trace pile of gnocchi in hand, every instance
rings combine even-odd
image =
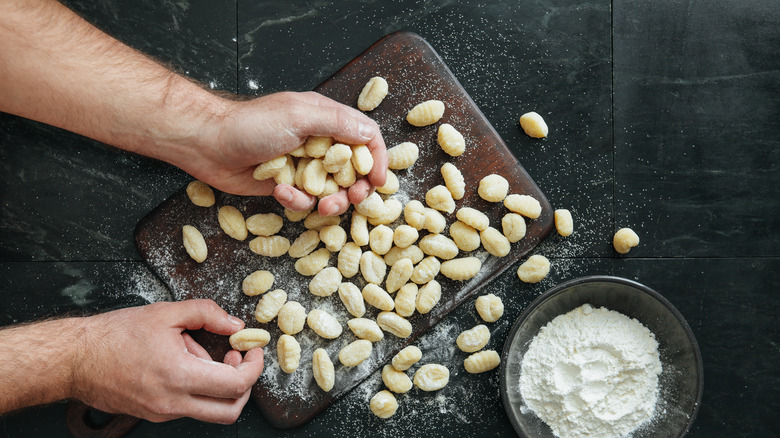
[[[387,183],[354,207],[348,231],[340,226],[341,216],[320,216],[317,211],[284,211],[287,221],[302,222],[306,230],[293,241],[277,234],[284,226],[284,218],[272,213],[254,215],[245,219],[237,208],[222,205],[218,214],[219,225],[228,236],[243,242],[251,232],[250,250],[264,257],[295,257],[295,270],[310,279],[307,289],[318,298],[337,294],[352,317],[346,324],[358,339],[339,350],[338,359],[344,367],[355,367],[370,357],[374,343],[381,342],[386,332],[398,338],[408,338],[414,330],[408,318],[415,313],[428,314],[439,302],[443,291],[436,277],[440,274],[454,281],[466,281],[478,275],[482,265],[478,257],[458,255],[482,248],[497,258],[509,255],[511,244],[526,236],[526,219],[537,219],[542,211],[539,201],[528,195],[508,193],[508,181],[496,173],[483,177],[477,188],[478,196],[490,202],[501,202],[510,211],[503,216],[500,231],[492,226],[487,215],[476,209],[455,205],[468,194],[462,174],[452,162],[441,165],[442,185],[436,185],[425,194],[424,202],[413,200],[404,205],[393,197],[381,198],[399,191],[399,181],[394,172],[413,167],[420,153],[417,144],[405,142],[388,149]],[[257,166],[253,176],[259,180],[273,178],[276,182],[289,184],[322,198],[350,186],[373,168],[373,159],[366,146],[337,144],[332,138],[312,137],[288,154]],[[256,306],[255,319],[265,325],[275,320],[282,333],[277,342],[277,358],[283,373],[294,373],[301,362],[301,348],[295,336],[307,326],[326,341],[340,337],[344,328],[334,316],[321,309],[306,310],[301,303],[289,300],[284,289],[273,289],[274,273],[263,270],[251,273],[243,280],[242,289],[247,296],[262,296]],[[439,364],[425,364],[416,369],[412,379],[405,373],[423,357],[418,347],[409,346],[400,351],[382,370],[382,379],[388,390],[379,391],[370,401],[370,410],[383,419],[392,416],[399,406],[394,395],[408,392],[414,385],[425,391],[441,390],[449,381],[449,369]],[[490,330],[483,323],[458,335],[457,346],[471,355],[463,361],[468,373],[481,373],[498,367],[500,360],[498,352],[484,349],[490,338]],[[330,391],[335,385],[334,363],[324,348],[317,348],[311,359],[314,380],[323,391]],[[444,102],[431,99],[409,110],[406,121],[421,128],[438,122],[445,112]],[[271,341],[268,330],[249,327],[229,337],[232,348],[242,351],[264,347]],[[376,76],[367,83],[358,100],[358,107],[366,112],[375,109],[389,92],[386,80]],[[467,148],[463,135],[450,124],[440,124],[436,141],[450,157],[459,157]],[[194,226],[183,227],[184,248],[195,261],[202,262],[209,256],[204,238]],[[542,256],[533,256],[518,269],[518,276],[525,282],[539,282],[549,272],[549,262]],[[493,294],[478,297],[475,308],[485,322],[495,322],[503,313],[503,303]],[[186,188],[191,201],[198,206],[212,206],[216,200],[210,187],[197,180]],[[561,224],[560,233],[571,232],[571,215],[564,210],[556,211],[556,225]],[[444,233],[448,223],[442,213],[453,214],[458,219],[449,225],[449,236]],[[366,304],[379,310],[375,319],[366,318]],[[337,253],[336,266],[329,266],[332,254]],[[361,289],[349,279],[365,284]]]

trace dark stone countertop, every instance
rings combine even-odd
[[[214,89],[252,95],[282,90],[309,90],[384,35],[397,30],[416,31],[433,45],[555,207],[571,209],[577,229],[571,238],[549,237],[537,251],[552,260],[551,274],[538,285],[522,284],[511,269],[484,291],[502,296],[507,312],[492,328],[491,347],[500,349],[514,320],[535,297],[556,283],[584,275],[609,274],[634,279],[659,291],[683,313],[697,338],[704,360],[705,394],[690,436],[780,436],[780,332],[777,327],[780,297],[780,3],[770,0],[695,2],[618,0],[581,2],[421,1],[212,2],[201,0],[132,2],[71,0],[65,2],[101,29]],[[0,113],[0,325],[5,325],[73,311],[105,310],[164,299],[166,291],[141,260],[132,242],[136,222],[191,178],[167,164],[122,152],[74,134]],[[394,419],[382,422],[368,412],[367,402],[381,382],[378,373],[307,425],[287,432],[271,428],[250,403],[236,424],[222,427],[186,419],[160,424],[142,423],[127,436],[514,436],[499,397],[497,372],[469,376],[461,371],[439,395],[408,395]],[[0,436],[69,436],[65,423],[65,404],[59,403],[0,417]],[[420,340],[427,354],[461,362],[436,341],[477,323],[472,299]],[[517,123],[519,115],[531,109],[543,115],[552,129],[549,138],[539,141],[524,136]],[[642,243],[625,256],[615,255],[610,244],[613,230],[628,225],[638,233]]]

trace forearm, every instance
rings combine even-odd
[[[17,326],[0,330],[0,408],[0,414],[29,406],[48,403],[70,397],[74,378],[74,370],[81,359],[84,345],[84,324],[82,319],[74,318],[66,318],[31,324]]]
[[[214,95],[100,31],[54,0],[11,0],[0,2],[0,96],[0,110],[56,126],[129,150],[176,164],[194,148],[203,144],[213,120],[225,116],[228,102]]]

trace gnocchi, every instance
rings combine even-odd
[[[424,391],[434,391],[442,389],[448,384],[450,375],[449,371],[445,366],[437,364],[427,364],[420,367],[415,373],[413,381],[415,386]]]
[[[261,323],[267,323],[277,317],[279,311],[285,303],[287,299],[287,295],[285,291],[281,289],[277,289],[263,295],[256,306],[254,314],[256,320]]]
[[[404,285],[408,282],[414,270],[414,266],[411,260],[407,259],[401,259],[391,267],[385,282],[387,291],[389,293],[393,293],[400,289]]]
[[[502,231],[504,235],[510,243],[514,243],[520,240],[525,236],[527,228],[525,220],[521,215],[514,213],[508,213],[502,217]]]
[[[241,351],[247,351],[256,348],[263,348],[270,342],[270,333],[264,329],[256,328],[245,328],[233,334],[229,338],[229,343],[234,350]]]
[[[340,216],[324,216],[320,215],[318,211],[315,210],[308,214],[304,221],[304,227],[308,230],[314,230],[318,231],[327,226],[336,225],[340,224]]]
[[[325,189],[328,174],[324,167],[322,160],[315,158],[308,163],[305,168],[302,175],[302,188],[308,193],[313,196],[319,196]]]
[[[198,263],[202,263],[208,257],[208,249],[204,238],[199,230],[190,225],[184,225],[182,229],[183,241],[183,245],[187,253],[192,259]]]
[[[367,225],[367,217],[356,212],[353,212],[351,220],[350,231],[350,235],[354,243],[360,247],[368,245],[369,241],[369,233]]]
[[[301,349],[300,345],[294,337],[286,334],[282,334],[277,341],[277,358],[282,371],[289,374],[294,372],[299,367],[300,361]]]
[[[322,136],[310,136],[305,142],[303,146],[306,156],[314,158],[319,158],[324,156],[329,148],[333,145],[334,140],[330,137]]]
[[[307,313],[304,307],[299,302],[293,301],[287,301],[279,310],[277,317],[277,325],[282,332],[288,335],[293,335],[302,331],[306,321]]]
[[[413,264],[419,263],[425,256],[422,250],[418,246],[413,244],[405,248],[393,247],[384,257],[384,261],[387,266],[392,266],[400,260],[406,258],[410,259]]]
[[[419,127],[427,126],[438,122],[442,117],[445,111],[445,106],[443,102],[438,100],[428,100],[417,105],[409,111],[406,118],[408,123],[414,126]]]
[[[318,348],[313,352],[312,363],[312,370],[314,378],[317,384],[323,391],[328,392],[334,387],[335,381],[335,371],[333,363],[328,355],[326,350],[322,348]]]
[[[420,287],[417,295],[416,306],[417,313],[426,314],[430,312],[440,300],[441,296],[441,285],[435,280],[431,280],[431,281]]]
[[[507,195],[508,191],[508,181],[502,176],[496,174],[492,174],[483,178],[480,182],[478,188],[478,193],[481,198],[489,202],[502,202]]]
[[[522,130],[529,136],[535,138],[543,138],[547,136],[549,131],[545,121],[537,112],[529,112],[522,115],[519,120]]]
[[[513,212],[532,219],[538,218],[541,214],[542,208],[538,200],[528,195],[511,194],[504,199],[504,206]]]
[[[346,242],[347,238],[346,232],[340,225],[329,225],[320,229],[319,234],[319,238],[320,240],[330,252],[339,252]]]
[[[500,365],[500,356],[495,350],[485,350],[473,354],[464,360],[464,367],[468,373],[480,373],[492,370]]]
[[[628,228],[622,228],[617,231],[613,237],[613,246],[616,251],[621,254],[627,254],[631,248],[638,246],[639,242],[639,237],[632,229]]]
[[[385,225],[378,225],[369,232],[369,248],[375,253],[379,255],[384,255],[390,250],[393,244],[393,237],[394,233],[393,230]]]
[[[383,367],[381,375],[382,377],[382,381],[389,390],[395,393],[406,393],[412,388],[413,384],[410,378],[402,371],[395,370],[392,365],[388,364]]]
[[[445,163],[440,169],[446,187],[450,192],[453,199],[458,200],[462,199],[465,195],[465,181],[463,175],[457,167],[451,163]]]
[[[279,232],[283,225],[283,221],[282,217],[273,213],[269,213],[267,214],[256,214],[247,218],[245,222],[247,230],[254,235],[259,236],[270,236]]]
[[[463,331],[456,339],[456,343],[459,349],[464,352],[471,353],[481,350],[489,342],[490,336],[490,332],[487,326],[480,324],[468,330]]]
[[[341,187],[346,188],[350,187],[356,182],[357,178],[357,173],[354,166],[351,161],[345,164],[339,171],[333,174],[333,178],[336,183]]]
[[[273,159],[258,165],[253,172],[253,178],[257,180],[263,180],[271,178],[275,176],[284,166],[287,160],[287,156],[280,156]]]
[[[341,249],[338,254],[337,261],[337,266],[342,275],[347,278],[353,278],[359,271],[359,263],[362,253],[361,248],[353,242],[347,242]]]
[[[307,230],[300,234],[291,245],[288,251],[288,255],[293,258],[299,258],[307,256],[316,249],[320,242],[319,232],[315,230]]]
[[[397,199],[391,198],[384,201],[384,208],[379,215],[372,218],[368,218],[368,222],[373,225],[387,225],[395,221],[401,214],[403,210],[403,206]]]
[[[284,210],[284,214],[287,219],[292,222],[299,222],[307,217],[311,213],[312,209],[305,210],[301,211],[296,211],[285,208]]]
[[[489,227],[480,233],[480,236],[483,247],[492,255],[498,257],[504,257],[509,254],[511,247],[509,240],[500,232],[496,229],[492,227]]]
[[[414,165],[419,156],[419,149],[417,145],[411,142],[403,142],[387,150],[388,158],[388,168],[392,170],[397,170],[406,169]]]
[[[344,366],[353,367],[359,365],[371,355],[372,349],[372,344],[369,340],[359,339],[347,345],[341,349],[338,356],[340,361]]]
[[[464,257],[450,260],[443,262],[441,266],[441,274],[452,280],[459,281],[463,281],[468,280],[476,276],[479,272],[481,268],[481,262],[479,258],[473,257]]]
[[[462,134],[450,124],[444,123],[439,126],[437,134],[437,139],[438,143],[444,152],[451,156],[456,157],[462,155],[465,150],[465,140]]]
[[[461,251],[467,252],[475,250],[480,246],[481,242],[480,233],[474,228],[461,221],[456,221],[450,226],[449,233],[451,237]]]
[[[391,361],[392,367],[399,371],[404,371],[408,369],[420,360],[422,356],[421,350],[415,346],[407,346],[396,354]]]
[[[475,309],[484,322],[495,322],[503,315],[504,307],[502,300],[497,296],[493,294],[488,294],[477,298],[475,302]]]
[[[386,214],[384,202],[381,198],[378,193],[374,192],[359,203],[354,205],[354,209],[360,214],[369,218],[375,218]]]
[[[546,277],[550,269],[550,263],[548,259],[541,255],[533,255],[517,268],[517,275],[520,280],[526,283],[537,283]]]
[[[341,272],[335,267],[327,267],[315,274],[309,284],[309,290],[314,296],[326,297],[331,295],[336,292],[341,284],[342,278]]]
[[[210,186],[203,182],[198,180],[196,180],[189,183],[186,189],[186,192],[190,200],[194,205],[202,207],[211,207],[215,202],[215,196],[213,191]]]
[[[382,284],[386,273],[387,267],[382,257],[381,257],[372,251],[367,251],[362,253],[359,264],[360,266],[360,271],[365,281],[369,283],[377,284]]]
[[[348,145],[338,143],[331,146],[326,152],[322,161],[324,169],[329,173],[336,173],[342,169],[346,164],[351,161],[352,155],[352,150]]]
[[[352,152],[351,163],[356,173],[363,175],[367,175],[373,167],[374,161],[370,151],[366,145],[357,145],[352,147]]]
[[[440,272],[441,262],[434,256],[428,256],[416,265],[410,278],[413,283],[420,284],[426,284],[435,278]]]
[[[383,311],[377,316],[376,321],[381,329],[394,335],[400,338],[406,338],[410,336],[412,332],[412,326],[410,322],[396,313],[388,311]]]
[[[455,212],[455,203],[451,193],[445,186],[437,185],[426,192],[425,199],[428,206],[433,209],[449,213]]]
[[[366,84],[359,95],[357,103],[358,108],[362,111],[371,111],[378,107],[387,95],[389,90],[387,82],[383,77],[375,76],[370,79]]]
[[[400,184],[398,178],[395,173],[388,169],[386,175],[386,181],[384,185],[376,188],[377,192],[384,194],[392,194],[397,192],[400,188]]]
[[[296,170],[295,164],[291,156],[287,155],[286,158],[286,162],[276,175],[273,176],[274,181],[278,184],[283,184],[294,185],[294,178]]]
[[[365,314],[365,303],[360,289],[352,283],[344,282],[339,286],[338,291],[339,297],[347,310],[352,316],[359,318]]]
[[[452,259],[458,255],[459,248],[453,240],[441,234],[430,234],[425,236],[420,240],[419,245],[420,249],[426,254],[430,256],[437,256],[439,259],[448,260]]]
[[[468,207],[464,207],[459,209],[456,215],[457,219],[479,231],[485,230],[489,225],[489,218],[483,213],[473,208]]]
[[[572,216],[569,210],[565,209],[558,209],[554,211],[554,221],[556,229],[559,235],[563,237],[567,237],[573,233],[573,221]]]
[[[343,328],[336,318],[327,312],[319,309],[313,309],[308,314],[306,318],[306,324],[319,336],[326,339],[336,339],[341,335]]]
[[[369,406],[372,412],[379,418],[386,419],[394,415],[398,408],[398,404],[396,399],[390,391],[382,390],[373,396],[370,401]]]
[[[350,320],[346,323],[356,337],[373,342],[378,342],[384,338],[384,334],[375,321],[365,318],[355,318]]]
[[[390,295],[386,291],[376,284],[369,283],[362,289],[362,296],[365,302],[372,306],[385,311],[390,311],[394,309],[394,301]]]
[[[393,243],[398,247],[403,249],[408,247],[416,242],[419,236],[418,230],[408,225],[403,224],[395,228],[393,232]]]
[[[320,248],[305,256],[300,258],[295,262],[294,267],[299,274],[306,276],[313,276],[326,267],[330,258],[331,254],[326,248]]]
[[[424,217],[425,207],[421,202],[417,200],[412,200],[405,205],[404,210],[404,219],[408,225],[414,228],[419,231],[423,229],[425,224],[425,215]]]
[[[283,236],[275,235],[266,237],[262,236],[258,236],[250,241],[249,246],[251,251],[259,255],[269,257],[279,257],[287,253],[291,245],[289,240]]]
[[[443,215],[438,211],[434,209],[430,208],[425,208],[423,215],[424,215],[424,228],[431,233],[438,234],[442,232],[446,227],[446,221]]]
[[[274,277],[272,273],[266,270],[257,270],[246,276],[242,282],[242,290],[245,295],[250,296],[255,296],[260,295],[268,291],[274,283]]]
[[[222,206],[218,212],[218,221],[220,226],[225,233],[236,240],[242,241],[246,239],[248,235],[248,233],[244,217],[239,210],[231,206]]]
[[[408,317],[412,316],[416,308],[416,304],[418,291],[418,286],[414,283],[407,283],[399,289],[396,295],[394,303],[395,303],[395,310],[401,317]]]

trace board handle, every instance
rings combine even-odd
[[[141,421],[141,419],[128,415],[121,414],[117,415],[109,414],[110,418],[108,421],[98,424],[90,418],[92,408],[78,401],[70,401],[66,413],[66,420],[68,428],[72,435],[76,438],[119,438],[124,436]]]

